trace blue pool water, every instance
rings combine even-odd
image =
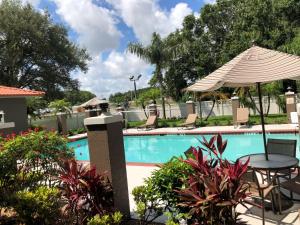
[[[166,135],[162,136],[125,136],[124,139],[126,161],[129,162],[156,163],[162,163],[166,162],[174,156],[178,156],[183,155],[185,150],[192,146],[199,146],[199,141],[196,139],[201,139],[201,135]],[[253,134],[232,135],[223,135],[223,139],[227,139],[228,142],[224,157],[230,160],[235,160],[244,155],[263,152],[263,142],[261,134]],[[69,143],[69,146],[75,149],[75,155],[77,160],[89,160],[89,155],[87,139],[84,139]],[[267,134],[267,138],[290,139],[297,139],[297,143],[299,144],[299,134]],[[297,145],[297,157],[300,158],[299,149]],[[210,138],[212,135],[205,135],[206,138]]]

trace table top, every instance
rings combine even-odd
[[[285,155],[277,154],[268,154],[268,159],[270,160],[266,160],[265,155],[265,153],[261,153],[257,154],[252,154],[241,157],[240,160],[245,163],[249,156],[250,157],[249,166],[255,169],[270,170],[277,170],[286,169],[298,166],[299,161],[297,158]]]

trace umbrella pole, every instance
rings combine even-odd
[[[260,113],[261,121],[262,128],[263,140],[265,155],[266,160],[268,160],[267,146],[266,141],[265,125],[264,121],[264,117],[262,103],[262,99],[260,83],[258,81],[257,85],[259,100]]]

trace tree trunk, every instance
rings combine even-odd
[[[144,104],[142,104],[142,107],[145,115],[148,120],[148,116],[146,112],[146,108]]]
[[[252,96],[249,90],[247,92],[251,101],[255,108],[253,109],[256,109],[260,115],[260,111],[256,105],[255,101],[254,100],[252,97]]]
[[[268,105],[267,109],[266,116],[268,116],[270,108],[270,96],[268,93],[267,97],[268,101]]]
[[[213,100],[213,104],[209,113],[205,119],[206,122],[211,115],[213,111],[215,104],[216,100]]]
[[[161,71],[161,65],[157,64],[159,65],[156,65],[156,74],[158,82],[160,86],[161,96],[162,103],[163,119],[166,119],[165,103],[164,93],[165,93],[163,82],[163,77]]]
[[[163,119],[166,119],[166,115],[165,104],[165,99],[163,95],[162,98],[162,109],[163,115]]]

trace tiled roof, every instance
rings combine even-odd
[[[0,97],[19,97],[36,96],[41,96],[45,94],[44,92],[39,91],[35,91],[31,90],[23,89],[13,87],[1,86],[0,84]]]

